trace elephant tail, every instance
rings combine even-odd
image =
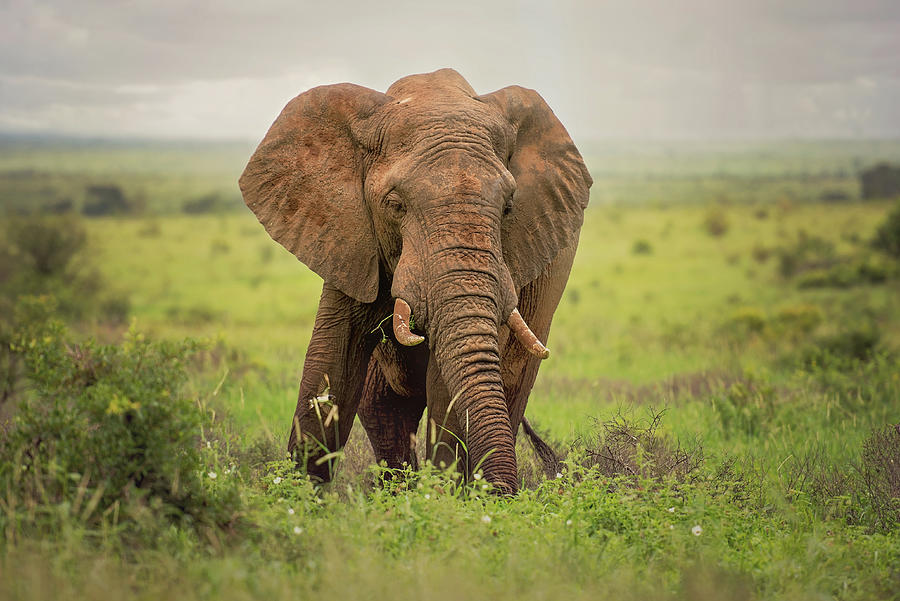
[[[531,425],[529,421],[523,415],[522,422],[522,426],[542,464],[546,478],[555,478],[557,473],[559,473],[561,468],[561,462],[557,454],[552,447],[541,438]]]

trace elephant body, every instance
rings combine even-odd
[[[565,129],[536,92],[515,86],[480,96],[452,69],[401,78],[385,94],[350,84],[318,87],[299,95],[286,106],[257,149],[239,181],[245,200],[272,237],[324,278],[323,290],[303,370],[297,407],[290,430],[289,450],[313,475],[327,481],[331,476],[331,454],[344,444],[358,413],[378,458],[393,467],[416,462],[415,433],[424,411],[428,408],[428,457],[470,473],[476,469],[501,492],[514,493],[518,485],[514,441],[542,357],[551,323],[573,261],[592,178]],[[393,313],[393,336],[383,341],[379,325]]]

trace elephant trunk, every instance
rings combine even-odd
[[[469,469],[478,471],[502,492],[509,494],[516,492],[518,484],[514,442],[500,371],[500,357],[498,339],[498,324],[503,312],[496,272],[503,266],[491,257],[492,268],[459,269],[459,265],[465,265],[461,257],[445,257],[441,262],[455,267],[441,270],[433,280],[429,296],[431,318],[429,325],[430,344],[450,396],[462,439],[466,446]],[[472,248],[463,252],[471,258]],[[490,251],[480,251],[490,256]]]

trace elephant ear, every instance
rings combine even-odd
[[[376,243],[370,219],[363,200],[362,171],[364,150],[352,134],[353,126],[369,116],[388,99],[384,94],[352,84],[338,84],[313,88],[290,101],[272,125],[248,163],[239,181],[244,200],[271,236],[327,282],[349,296],[361,302],[373,302],[377,296],[379,275]]]
[[[516,86],[512,86],[480,97],[498,108],[512,126],[514,134],[509,146],[508,168],[516,180],[516,188],[511,211],[502,225],[502,242],[504,257],[517,290],[537,278],[560,251],[576,242],[588,201],[592,180],[580,154],[566,130],[540,95],[536,91]]]

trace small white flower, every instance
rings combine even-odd
[[[292,508],[288,508],[287,512],[289,515],[293,515],[295,514],[295,510]]]
[[[480,472],[474,475],[474,479],[477,480],[481,480],[482,476]]]
[[[483,484],[482,486],[482,490],[487,490],[491,487],[487,484]]]
[[[211,443],[210,441],[206,441],[206,448],[211,448]]]
[[[669,524],[671,525],[668,526],[670,530],[673,530],[674,529],[674,525]]]
[[[556,477],[556,479],[561,479],[563,476],[564,475],[560,472],[557,472]]]
[[[282,479],[281,477],[275,477],[273,480],[273,484],[277,485],[277,484],[281,483]]]
[[[490,516],[486,514],[483,517],[482,515],[481,521],[486,524],[490,524],[492,520]]]
[[[700,536],[701,535],[703,530],[701,526],[699,524],[694,526],[691,530],[692,534],[696,536]]]
[[[424,496],[425,499],[428,500],[431,498],[430,494],[426,493]]]
[[[296,525],[293,529],[293,532],[298,535],[301,534],[302,534],[303,530],[301,527],[297,526]]]
[[[217,473],[213,471],[211,471],[207,474],[210,479],[216,479],[217,477]]]
[[[675,507],[673,506],[674,507],[670,507],[666,510],[670,513],[674,513],[675,511]]]
[[[573,522],[572,519],[568,519],[566,522],[567,527],[568,526],[571,526]]]

